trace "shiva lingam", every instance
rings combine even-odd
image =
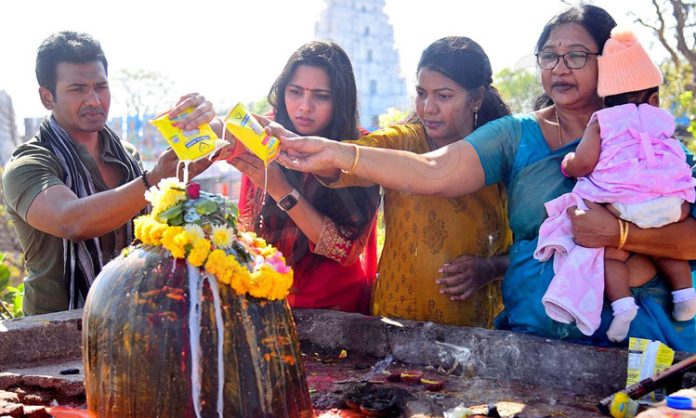
[[[88,413],[102,418],[145,417],[278,417],[305,418],[313,415],[294,322],[286,298],[292,283],[292,273],[280,252],[255,235],[237,229],[237,207],[222,196],[202,192],[196,183],[187,186],[175,179],[166,179],[145,193],[153,211],[134,220],[137,245],[130,247],[105,267],[92,286],[84,308],[83,331],[83,352]]]

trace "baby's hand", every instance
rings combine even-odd
[[[689,202],[685,201],[682,203],[681,210],[681,216],[679,220],[680,221],[682,221],[686,219],[690,216],[691,212],[691,205]]]

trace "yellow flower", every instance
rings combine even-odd
[[[143,226],[143,235],[145,239],[145,241],[144,242],[151,245],[155,245],[155,240],[153,237],[153,231],[159,224],[160,223],[155,221],[151,219]]]
[[[163,192],[159,197],[158,203],[155,205],[153,205],[152,215],[157,219],[161,213],[172,207],[178,203],[186,199],[186,194],[182,191],[172,189],[168,189]]]
[[[226,255],[224,251],[216,249],[211,252],[208,257],[204,267],[206,271],[216,276],[220,279],[222,274],[225,269],[226,259]]]
[[[229,248],[232,244],[235,234],[234,230],[224,225],[214,225],[212,228],[211,238],[213,245],[217,248]]]
[[[161,245],[161,239],[164,233],[168,229],[168,225],[158,222],[152,221],[153,225],[149,231],[150,237],[149,237],[151,245],[157,245],[157,246]]]
[[[268,245],[264,239],[260,237],[256,237],[253,241],[253,245],[259,248],[263,248],[267,246]]]
[[[145,198],[150,202],[153,207],[152,212],[152,216],[156,219],[163,212],[181,201],[186,200],[185,185],[176,178],[167,178],[161,180],[157,187],[152,187],[145,192]]]
[[[135,237],[146,244],[159,245],[159,241],[164,231],[167,227],[167,225],[158,222],[147,216],[141,216],[134,220],[135,231]]]
[[[201,226],[197,224],[185,224],[184,228],[192,237],[194,242],[200,239],[205,239],[205,233]]]
[[[192,249],[187,258],[188,263],[194,266],[198,267],[202,266],[205,261],[210,251],[211,245],[209,241],[204,239],[198,239],[194,244]]]
[[[273,285],[273,277],[275,272],[266,265],[262,265],[260,269],[252,273],[248,292],[252,296],[259,298],[265,298],[271,292]]]
[[[236,257],[232,255],[226,255],[226,261],[230,268],[229,284],[234,289],[236,293],[242,295],[248,292],[251,280],[249,271],[237,261]]]
[[[185,247],[193,242],[193,236],[186,231],[182,227],[180,231],[176,236],[175,235],[174,242],[181,247]]]
[[[230,286],[239,295],[249,294],[254,297],[276,300],[285,298],[289,293],[293,280],[293,272],[285,263],[283,255],[256,234],[249,232],[242,232],[238,235],[235,230],[225,225],[197,224],[188,224],[184,226],[171,226],[159,221],[158,215],[187,198],[183,183],[174,178],[163,179],[159,184],[146,192],[146,197],[153,207],[152,215],[139,217],[134,220],[134,235],[145,244],[161,246],[167,249],[175,259],[185,259],[190,265],[201,268],[218,279],[220,283]],[[250,272],[248,268],[240,263],[234,255],[228,255],[224,249],[231,247],[236,239],[244,246],[255,261],[254,271]]]
[[[134,224],[134,234],[137,239],[143,241],[143,236],[142,232],[144,224],[150,219],[150,217],[146,215],[145,215],[137,217],[133,222]]]
[[[259,254],[265,258],[269,258],[273,256],[277,251],[274,247],[270,246],[266,246],[259,249]]]
[[[173,227],[168,227],[161,238],[161,242],[164,247],[171,252],[173,257],[182,259],[185,258],[185,248],[177,243],[176,239],[183,230],[183,228],[179,226],[175,226]]]
[[[278,300],[286,298],[289,293],[292,286],[293,280],[293,273],[291,269],[289,273],[283,274],[279,273],[275,273],[273,289],[269,293],[266,297],[270,300]]]
[[[292,285],[293,278],[292,271],[284,274],[275,271],[272,266],[265,265],[258,271],[262,274],[273,284],[270,287],[266,289],[265,293],[261,296],[270,300],[277,300],[285,298],[288,294]]]

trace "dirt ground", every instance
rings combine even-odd
[[[385,412],[384,416],[401,417],[442,417],[444,412],[459,406],[464,406],[485,415],[494,405],[501,417],[603,417],[595,408],[597,400],[577,393],[560,391],[517,382],[452,374],[441,374],[436,370],[414,369],[402,364],[389,363],[383,360],[362,356],[353,356],[349,353],[342,360],[339,353],[304,353],[303,358],[313,405],[320,411],[343,409],[357,410],[353,401],[357,398],[359,403],[382,401],[385,410],[391,404],[391,410]],[[429,391],[421,383],[391,382],[384,370],[388,371],[392,377],[402,372],[414,371],[423,373],[425,377],[444,382],[444,387],[438,391]]]

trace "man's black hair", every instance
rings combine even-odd
[[[39,85],[48,89],[55,97],[56,91],[56,69],[58,64],[64,62],[80,64],[94,62],[98,61],[102,63],[108,75],[108,65],[107,60],[99,42],[88,34],[71,31],[63,31],[54,34],[45,39],[39,47],[37,53],[35,72]]]

